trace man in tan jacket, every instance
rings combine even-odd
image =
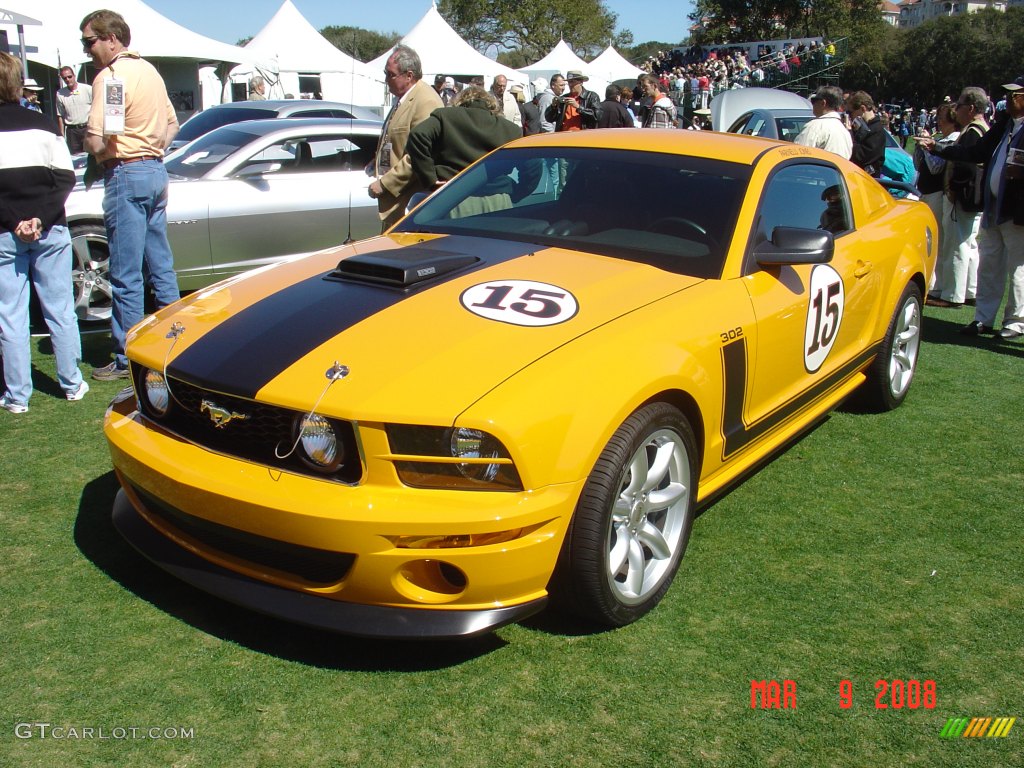
[[[395,100],[384,126],[372,169],[374,179],[368,187],[369,195],[377,200],[383,232],[390,228],[404,215],[406,207],[413,194],[423,189],[422,184],[414,173],[406,149],[406,144],[410,131],[435,110],[444,106],[436,91],[422,80],[422,66],[418,54],[408,46],[398,44],[385,64],[385,75],[387,86]]]

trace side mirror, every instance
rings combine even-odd
[[[834,239],[831,232],[800,228],[779,226],[774,229],[771,240],[760,243],[754,248],[754,255],[758,264],[763,267],[786,265],[829,263],[834,255]]]

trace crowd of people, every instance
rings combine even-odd
[[[78,82],[70,67],[59,70],[64,85],[56,94],[57,125],[40,113],[37,83],[22,77],[22,64],[10,54],[0,54],[0,330],[5,385],[0,407],[12,413],[26,413],[32,391],[28,331],[29,285],[38,296],[53,340],[59,383],[69,401],[79,400],[90,390],[79,369],[81,351],[70,278],[71,246],[63,205],[75,181],[69,153],[85,150],[91,156],[85,182],[102,179],[112,298],[112,361],[90,374],[101,381],[129,378],[124,346],[128,330],[143,318],[145,284],[153,290],[158,309],[179,297],[166,227],[168,180],[161,158],[179,128],[165,85],[156,69],[130,49],[131,31],[121,15],[107,10],[86,15],[81,24],[82,44],[98,73],[91,86]],[[499,74],[486,89],[482,77],[466,85],[442,73],[428,86],[417,52],[399,44],[386,61],[385,80],[393,99],[368,175],[368,192],[377,202],[383,233],[403,216],[413,196],[444,183],[484,154],[522,135],[613,128],[705,128],[710,99],[722,89],[771,84],[774,74],[805,66],[826,67],[835,50],[827,41],[769,51],[751,65],[743,49],[651,56],[633,89],[609,84],[603,97],[587,88],[588,76],[577,70],[534,80],[529,94]],[[887,172],[885,130],[905,140],[916,138],[915,162],[920,190],[940,223],[940,256],[927,299],[942,309],[975,304],[975,319],[962,330],[968,334],[995,334],[996,315],[1008,280],[1011,286],[999,336],[1007,340],[1024,336],[1024,131],[1024,79],[1003,86],[1006,94],[994,108],[984,90],[972,86],[933,110],[876,104],[869,94],[824,85],[810,97],[814,116],[795,140],[847,158],[877,178]],[[252,101],[266,98],[264,81],[258,75],[248,84]],[[556,162],[542,182],[556,189],[564,182]]]

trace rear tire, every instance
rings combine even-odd
[[[552,588],[553,596],[577,614],[602,624],[619,627],[631,623],[655,607],[669,588],[686,547],[692,527],[697,477],[697,450],[692,429],[683,414],[666,403],[652,403],[633,413],[617,430],[601,454],[584,487],[568,532]]]
[[[921,339],[922,297],[920,289],[916,283],[910,282],[904,290],[888,328],[878,355],[868,370],[868,379],[862,387],[863,401],[869,409],[882,412],[895,409],[904,401],[909,391],[916,369]]]

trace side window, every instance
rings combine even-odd
[[[752,115],[748,113],[737,120],[734,123],[730,128],[728,132],[731,133],[746,134],[747,123],[749,122]]]
[[[763,116],[759,115],[754,115],[748,123],[744,131],[745,134],[757,136],[762,136],[766,134],[767,122]]]
[[[292,171],[297,162],[298,158],[297,142],[293,139],[271,145],[253,155],[241,166],[235,172],[236,174],[260,172],[262,176]]]
[[[848,190],[839,171],[830,166],[811,164],[793,164],[785,167],[772,176],[763,193],[752,245],[772,238],[772,234],[777,226],[827,230],[837,236],[852,228]]]
[[[317,136],[292,138],[275,144],[261,151],[249,159],[240,171],[252,170],[256,166],[264,168],[262,175],[289,173],[302,173],[328,171],[362,170],[372,158],[376,148],[377,138],[371,135],[356,135],[347,136]]]

